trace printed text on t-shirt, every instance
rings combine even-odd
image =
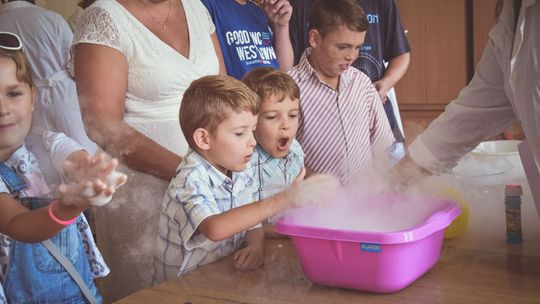
[[[262,63],[269,64],[271,60],[275,60],[277,57],[273,48],[271,34],[266,32],[252,32],[245,30],[239,30],[235,31],[227,31],[225,35],[228,46],[235,46],[238,56],[241,61],[247,61],[247,64],[254,63]]]

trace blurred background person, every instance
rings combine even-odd
[[[74,70],[84,123],[89,135],[104,151],[120,160],[122,172],[128,173],[129,180],[125,187],[118,192],[115,198],[119,203],[115,208],[100,208],[95,215],[98,244],[111,270],[111,274],[104,280],[100,290],[106,301],[111,302],[137,291],[150,286],[153,250],[160,207],[166,188],[187,150],[188,146],[180,128],[179,119],[179,109],[183,94],[192,81],[201,77],[225,72],[214,25],[204,5],[199,1],[153,0],[99,0],[84,10],[76,30],[73,49]]]
[[[35,5],[34,1],[12,0],[0,6],[0,31],[14,32],[20,37],[25,48],[25,53],[33,70],[33,78],[37,91],[37,96],[31,131],[26,140],[27,145],[34,153],[49,184],[56,184],[60,181],[60,177],[54,168],[51,161],[42,144],[41,136],[44,130],[62,132],[79,143],[92,155],[96,150],[96,145],[88,137],[83,126],[76,89],[76,84],[67,71],[69,51],[72,41],[73,35],[67,23],[61,15]]]

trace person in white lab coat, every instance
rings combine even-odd
[[[25,54],[30,62],[33,72],[33,79],[37,89],[37,97],[32,124],[32,129],[27,138],[26,144],[31,148],[38,160],[46,179],[49,184],[58,184],[60,179],[42,144],[41,135],[44,130],[62,132],[79,143],[91,154],[95,152],[97,147],[86,135],[81,116],[75,83],[66,70],[68,62],[69,50],[74,36],[67,23],[61,15],[33,4],[35,1],[8,1],[0,6],[0,31],[16,33],[20,37],[25,48]]]
[[[423,174],[436,174],[443,173],[456,166],[459,159],[488,137],[502,132],[516,121],[520,121],[536,165],[536,170],[540,170],[540,0],[525,0],[521,1],[505,0],[499,2],[502,8],[496,23],[489,33],[489,39],[472,81],[460,93],[456,100],[452,101],[441,115],[414,141],[408,146],[408,157],[399,164],[401,178],[418,177],[418,173]],[[407,163],[416,164],[409,167]]]

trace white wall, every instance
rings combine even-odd
[[[48,9],[56,12],[63,16],[66,19],[74,12],[79,2],[78,0],[36,0],[36,4]]]

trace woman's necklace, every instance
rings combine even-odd
[[[138,0],[138,1],[143,8],[145,12],[152,20],[154,22],[160,25],[164,31],[167,31],[167,23],[169,19],[171,8],[171,2],[172,1],[168,0],[169,7],[168,5],[168,12],[165,21],[161,21],[157,20],[154,16],[152,16],[144,4],[141,0]]]

